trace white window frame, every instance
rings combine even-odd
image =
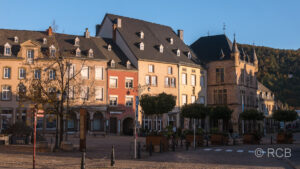
[[[176,87],[176,77],[175,79],[174,77],[170,79],[170,86],[172,87]],[[174,84],[173,82],[174,80]]]
[[[129,88],[133,88],[134,84],[133,83],[134,78],[132,77],[125,77],[125,88]],[[128,85],[127,81],[129,81],[130,80],[132,85],[131,86],[131,87]]]
[[[83,66],[81,70],[81,78],[84,79],[89,79],[89,67],[87,66]],[[86,72],[85,73],[85,71],[86,71]]]
[[[103,74],[104,69],[103,66],[95,66],[95,79],[98,80],[103,80],[103,78],[104,72]]]
[[[168,68],[168,74],[171,75],[173,74],[173,69],[170,65]]]
[[[191,103],[195,103],[196,101],[196,97],[197,96],[193,95],[191,97]]]
[[[68,95],[69,99],[74,99],[74,86],[69,86],[69,88],[67,92],[70,93]]]
[[[75,64],[71,64],[69,67],[70,71],[69,69],[69,78],[72,78],[76,76],[76,73],[75,75],[76,71],[75,72],[76,68],[76,65]]]
[[[49,72],[49,80],[55,80],[56,76],[56,71],[54,69],[50,69]]]
[[[182,73],[181,78],[182,76],[182,85],[187,85],[187,74],[186,73]]]
[[[81,100],[89,100],[89,87],[87,86],[82,86],[81,89]]]
[[[182,96],[182,105],[183,105],[187,104],[188,100],[187,102],[187,95],[186,94],[182,94],[181,98]],[[185,104],[184,102],[185,99]]]
[[[26,69],[24,68],[19,68],[19,74],[18,75],[19,79],[26,79]],[[22,75],[24,76],[21,76]]]
[[[7,100],[11,100],[11,86],[7,85],[3,85],[5,86],[2,86],[1,97],[1,99],[7,101]]]
[[[41,79],[41,70],[39,69],[34,69],[34,79]]]
[[[116,95],[110,95],[109,98],[109,105],[112,106],[117,106],[118,104],[118,96]],[[115,104],[111,104],[111,98],[116,98],[116,103]]]
[[[134,102],[133,98],[134,100],[133,96],[125,96],[125,103],[126,107],[133,107],[133,100]],[[127,104],[127,99],[130,99],[131,103],[132,104]]]
[[[110,76],[109,79],[109,88],[118,88],[118,77],[116,76]],[[115,80],[116,84],[113,85],[115,86],[111,85],[112,83],[112,81],[110,80]]]
[[[165,77],[165,87],[170,87],[170,78],[169,77]]]
[[[191,84],[192,86],[196,86],[196,75],[192,74],[191,77]]]
[[[55,49],[54,45],[51,45],[49,48],[50,53],[50,57],[55,57],[56,55],[56,47]]]
[[[11,68],[9,67],[4,67],[3,70],[3,78],[6,79],[10,79],[11,77]]]
[[[145,77],[145,84],[147,85],[151,85],[151,76],[147,75]]]
[[[154,73],[154,66],[155,65],[151,64],[149,65],[148,66],[148,72],[150,73]]]
[[[98,86],[96,86],[95,89],[95,100],[99,101],[103,101],[104,95],[103,96],[104,92],[104,87]],[[98,93],[99,92],[101,93]]]
[[[11,45],[8,43],[7,42],[4,46],[4,56],[11,56],[11,51],[12,53],[11,49]]]
[[[151,76],[151,86],[157,86],[157,76]]]

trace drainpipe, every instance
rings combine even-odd
[[[180,92],[180,66],[181,65],[177,64],[178,70],[178,81],[177,79],[178,86],[177,84],[178,90],[178,105],[179,109],[181,112],[180,107],[180,97],[181,99]],[[178,120],[179,122],[178,124],[180,124],[180,112],[179,113],[177,122]],[[184,123],[183,126],[179,126],[182,128],[184,128]]]

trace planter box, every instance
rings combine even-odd
[[[146,141],[147,149],[148,149],[150,145],[150,141],[151,142],[153,147],[152,148],[154,148],[154,146],[158,146],[156,145],[160,146],[160,142],[162,143],[163,149],[162,147],[163,151],[168,151],[169,143],[168,144],[168,139],[166,137],[162,136],[148,136],[146,137]]]
[[[293,137],[289,137],[285,134],[287,133],[279,133],[277,136],[277,144],[292,144],[293,142]]]
[[[212,134],[211,137],[211,144],[214,145],[227,145],[228,143],[228,137],[223,135],[224,134]]]
[[[254,137],[256,136],[252,134],[244,134],[243,137],[243,143],[246,144],[259,144],[260,142],[260,140],[258,140]]]
[[[202,135],[196,135],[195,141],[196,139],[196,145],[198,146],[202,146],[204,142],[203,137]],[[185,140],[188,142],[190,142],[190,145],[193,145],[194,141],[194,135],[189,135],[191,134],[185,136]]]

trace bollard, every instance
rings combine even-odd
[[[137,155],[138,159],[141,159],[141,146],[139,141],[138,144],[138,150]]]
[[[160,139],[160,153],[162,153],[162,141]]]
[[[149,149],[149,156],[152,156],[152,142],[150,142]]]
[[[85,163],[86,153],[84,150],[82,153],[81,165],[81,169],[85,169]]]
[[[181,147],[183,147],[183,142],[182,141],[183,139],[181,137]]]
[[[271,146],[272,144],[272,135],[271,137]]]
[[[172,151],[175,151],[175,141],[176,140],[172,139]]]
[[[114,150],[114,146],[112,146],[111,159],[111,166],[114,166],[115,164],[115,157]]]
[[[208,148],[208,134],[206,137],[206,145]]]
[[[186,147],[186,150],[190,149],[189,148],[189,142],[186,141],[185,143]]]

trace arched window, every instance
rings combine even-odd
[[[80,57],[81,55],[81,51],[78,47],[76,50],[76,57]]]
[[[94,53],[92,49],[89,49],[88,55],[91,59],[92,58],[94,57]]]
[[[11,56],[11,45],[8,43],[7,42],[4,46],[5,50],[4,48],[4,56]]]
[[[107,47],[108,51],[111,51],[112,47],[109,43]]]
[[[144,50],[144,43],[142,41],[140,44],[140,50]]]
[[[140,33],[140,38],[143,39],[144,39],[144,32],[142,30]]]
[[[180,56],[180,50],[178,48],[176,52],[177,56]]]
[[[160,53],[163,53],[164,48],[162,44],[159,46],[159,49]]]
[[[111,60],[111,67],[113,67],[114,69],[115,65],[115,61],[113,60]]]
[[[186,55],[188,55],[188,59],[191,59],[192,57],[191,52],[187,52],[189,53]]]
[[[19,42],[19,39],[16,35],[14,38],[14,42],[17,43]]]
[[[77,36],[75,39],[75,43],[74,44],[75,46],[79,46],[80,42],[79,38]]]
[[[173,38],[170,38],[169,40],[170,44],[173,44]]]
[[[45,38],[43,38],[43,44],[46,45],[47,43],[47,39]]]
[[[55,57],[56,51],[56,49],[54,45],[51,45],[49,48],[50,53],[50,57]]]

